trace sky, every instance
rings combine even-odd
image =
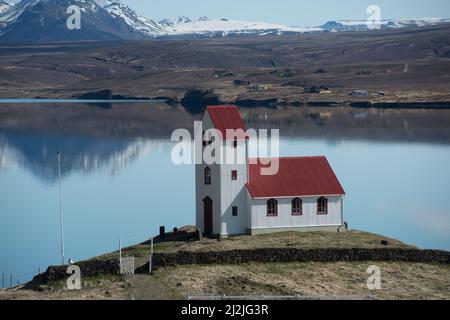
[[[406,19],[427,17],[450,18],[450,1],[446,0],[276,0],[229,0],[225,1],[209,0],[122,0],[144,16],[158,20],[169,17],[184,15],[195,19],[201,16],[207,16],[211,18],[222,18],[284,24],[299,26],[318,26],[329,20],[350,19],[361,19],[366,20],[368,16],[366,13],[367,7],[373,4],[378,5],[381,9],[382,18],[389,19]]]
[[[450,1],[446,0],[275,0],[228,0],[224,1],[212,0],[121,0],[140,14],[158,21],[165,18],[184,15],[194,19],[204,16],[211,18],[226,18],[231,19],[284,24],[294,26],[318,26],[330,20],[353,19],[367,20],[366,10],[369,5],[378,5],[381,9],[382,19],[409,19],[429,17],[450,18]],[[16,2],[19,0],[9,0],[9,2]]]

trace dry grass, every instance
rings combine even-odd
[[[298,295],[305,298],[320,298],[324,297],[366,299],[372,298],[383,299],[450,299],[450,266],[446,265],[413,263],[361,262],[335,262],[331,263],[255,263],[235,265],[186,266],[164,268],[157,271],[153,277],[144,275],[83,279],[83,289],[79,291],[70,291],[64,288],[64,284],[60,282],[41,288],[41,291],[16,290],[0,291],[0,300],[77,300],[134,299],[154,300],[159,299],[182,299],[191,296],[231,295],[257,297],[263,295],[269,296]],[[368,290],[366,284],[368,276],[366,270],[373,263],[381,268],[382,289],[375,291]]]
[[[67,289],[65,281],[59,281],[46,285],[40,286],[38,291],[28,290],[23,290],[23,286],[7,290],[0,290],[0,300],[150,300],[173,299],[178,299],[182,298],[179,293],[169,289],[164,283],[159,281],[152,277],[146,275],[120,276],[106,276],[100,277],[82,278],[82,289],[73,291]]]
[[[64,281],[59,281],[40,286],[38,291],[24,290],[22,286],[7,290],[0,291],[0,300],[98,300],[119,299],[125,296],[129,286],[125,281],[125,279],[119,276],[107,276],[103,277],[95,277],[82,279],[82,290],[71,291],[67,289]]]
[[[166,253],[182,251],[222,251],[238,249],[279,248],[387,248],[414,248],[397,240],[374,234],[358,231],[350,231],[343,233],[319,232],[288,232],[251,236],[246,235],[233,237],[219,241],[215,239],[205,238],[200,241],[176,242],[162,242],[154,244],[154,253]],[[123,256],[134,256],[136,266],[139,267],[147,263],[150,252],[150,246],[146,243],[136,245],[124,248],[122,252]],[[91,260],[105,260],[118,259],[118,251],[92,258]],[[383,239],[388,241],[388,246],[384,246],[380,243]]]
[[[382,239],[388,241],[388,248],[414,248],[399,241],[374,234],[358,231],[350,231],[342,233],[322,232],[288,232],[250,236],[245,235],[234,237],[220,241],[205,238],[202,241],[190,242],[183,244],[174,245],[162,251],[217,251],[239,249],[274,248],[370,248],[387,248],[381,244]]]
[[[182,251],[224,251],[238,249],[279,248],[387,248],[415,248],[399,241],[378,235],[359,231],[351,231],[343,233],[321,232],[288,232],[250,236],[245,235],[233,237],[219,241],[215,239],[205,238],[200,241],[176,242],[162,242],[154,244],[154,253],[170,253]],[[147,263],[150,252],[150,245],[143,243],[123,249],[122,256],[134,256],[136,267],[139,267]],[[93,258],[91,260],[105,260],[118,259],[118,251]],[[381,243],[382,239],[388,241],[388,245],[384,247]]]
[[[1,96],[6,98],[19,97],[69,97],[91,91],[95,88],[110,88],[115,93],[136,96],[166,96],[182,98],[186,88],[217,89],[228,99],[267,96],[283,99],[299,96],[302,91],[298,84],[329,84],[333,92],[330,99],[339,98],[348,99],[347,93],[353,89],[383,90],[395,93],[405,93],[421,90],[420,100],[449,99],[448,76],[449,61],[448,56],[449,26],[443,25],[426,28],[401,30],[386,33],[360,32],[357,36],[344,33],[339,33],[297,36],[219,38],[188,45],[183,41],[112,43],[103,44],[99,42],[52,46],[34,44],[25,48],[21,45],[10,45],[3,53],[0,62]],[[245,88],[235,88],[232,81],[236,79],[247,79],[253,84],[269,84],[270,89],[263,92],[250,92]],[[217,70],[232,72],[234,77],[213,78]],[[117,77],[111,75],[112,70],[123,78],[133,81],[117,81]],[[275,61],[277,65],[277,72],[272,72]],[[405,73],[405,63],[409,63],[409,70]],[[316,73],[318,68],[324,69],[325,73]],[[286,73],[292,73],[292,77],[285,78]],[[429,49],[431,42],[436,53]]]
[[[397,262],[332,262],[328,263],[309,262],[305,263],[251,263],[235,265],[193,265],[163,268],[156,271],[155,275],[115,276],[82,279],[83,290],[77,291],[68,291],[62,281],[43,286],[37,291],[16,289],[4,291],[0,289],[0,300],[72,300],[137,299],[148,300],[171,299],[184,299],[189,296],[214,296],[218,295],[259,297],[264,296],[288,296],[297,295],[306,299],[322,298],[347,299],[450,299],[450,265]],[[366,271],[370,265],[378,265],[381,270],[381,290],[372,291],[367,289],[366,283],[369,276]]]
[[[0,299],[81,299],[85,300],[102,299],[182,299],[190,295],[199,296],[221,295],[258,296],[298,295],[315,298],[326,297],[346,298],[413,299],[450,299],[450,266],[446,265],[399,262],[332,262],[328,263],[310,262],[294,263],[248,263],[236,265],[195,265],[161,268],[152,276],[140,275],[123,277],[119,276],[83,279],[83,291],[67,291],[62,281],[41,287],[41,291],[12,290],[0,291]],[[254,236],[240,236],[221,241],[206,238],[201,241],[160,243],[155,245],[155,252],[198,251],[290,247],[307,248],[382,248],[381,240],[388,240],[388,247],[408,248],[412,247],[399,241],[368,233],[357,231],[351,231],[346,233],[311,232],[307,233],[291,232]],[[378,291],[369,291],[366,286],[368,275],[366,271],[371,264],[379,265],[382,273],[382,289]],[[144,243],[124,249],[124,255],[134,255],[138,260],[137,265],[147,262],[150,247]],[[117,251],[94,259],[109,259],[117,257]]]
[[[362,262],[336,262],[334,263],[256,263],[237,265],[192,266],[172,267],[159,270],[155,276],[173,290],[178,290],[185,296],[235,295],[239,296],[284,295],[300,295],[306,297],[336,297],[391,299],[450,299],[450,267],[446,265],[412,263]],[[366,272],[368,267],[374,264],[381,268],[382,289],[374,291],[368,290],[366,284],[369,276]]]

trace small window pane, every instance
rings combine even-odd
[[[277,200],[273,199],[269,199],[267,203],[267,216],[277,216],[278,214],[277,210],[278,208],[278,204]]]
[[[234,216],[238,216],[238,207],[232,207],[232,215]]]
[[[324,215],[328,214],[328,200],[324,197],[322,197],[317,200],[317,214]]]
[[[232,180],[237,180],[237,170],[234,170],[231,172],[231,176]]]
[[[302,215],[302,200],[298,198],[296,198],[292,200],[292,215]]]

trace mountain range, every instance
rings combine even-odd
[[[0,15],[5,12],[11,7],[10,4],[2,0],[0,0]],[[0,20],[0,29],[4,27],[5,26]]]
[[[2,0],[0,0],[0,13],[2,13],[7,10],[10,6],[10,4]]]
[[[301,27],[278,24],[231,20],[227,19],[211,19],[204,17],[193,19],[183,16],[156,21],[142,16],[119,0],[23,0],[15,5],[11,5],[4,1],[0,0],[0,42],[22,42],[35,41],[40,42],[63,41],[96,40],[130,40],[164,38],[193,38],[238,36],[249,35],[254,36],[295,34],[311,32],[322,32],[367,31],[368,27],[365,21],[330,21],[318,27]],[[429,18],[412,20],[382,20],[381,29],[391,29],[411,27],[420,27],[446,23],[450,23],[450,19]],[[66,11],[71,4],[79,7],[81,12],[81,30],[69,30],[65,24],[69,16]]]

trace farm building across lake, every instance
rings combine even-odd
[[[245,161],[240,164],[206,164],[203,160],[196,167],[196,225],[205,234],[223,236],[246,234],[256,234],[290,230],[307,231],[328,231],[337,232],[344,229],[344,217],[343,204],[345,192],[325,156],[278,158],[279,167],[277,173],[272,175],[262,175],[263,164],[258,159],[248,159],[248,140],[245,136],[228,139],[226,130],[246,129],[236,106],[216,106],[207,107],[202,117],[202,131],[203,149],[211,144],[211,137],[206,137],[205,133],[212,129],[221,133],[222,139],[220,152],[225,152],[242,147],[245,151]]]

